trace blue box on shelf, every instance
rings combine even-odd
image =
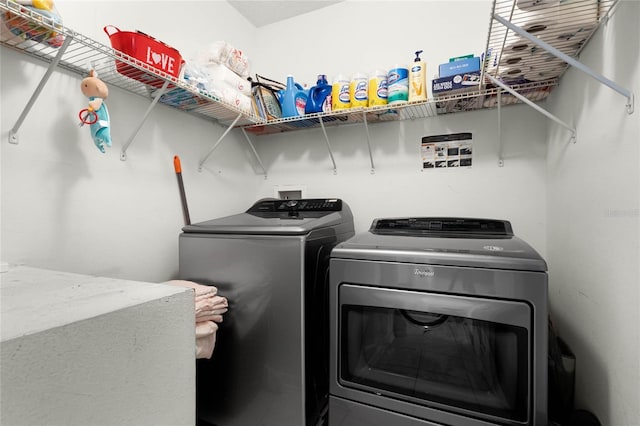
[[[471,73],[480,71],[480,57],[472,57],[468,58],[460,59],[456,60],[439,65],[439,76],[440,78],[458,75],[459,74]]]

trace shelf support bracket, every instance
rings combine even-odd
[[[626,108],[629,115],[634,113],[634,94],[630,91],[620,86],[602,75],[595,72],[580,62],[569,56],[552,46],[534,36],[500,16],[494,13],[492,17],[508,28],[564,61],[602,83],[627,98]]]
[[[262,162],[260,157],[257,152],[249,136],[244,128],[241,129],[254,155],[263,171],[263,173],[266,180],[267,178],[267,172]]]
[[[136,136],[140,130],[147,119],[152,110],[162,96],[167,90],[170,81],[166,80],[161,88],[154,94],[154,98],[145,113],[136,129],[132,133],[122,148],[120,157],[121,161],[127,161],[126,152],[128,148],[133,142]]]
[[[502,99],[501,95],[502,91],[498,91],[497,96],[498,123],[498,141],[499,145],[498,162],[498,167],[504,167],[503,149],[502,130],[501,107]]]
[[[370,160],[371,170],[371,174],[375,174],[375,168],[372,154],[370,136],[366,114],[366,111],[363,111],[363,119],[367,140],[368,148]]]
[[[198,171],[201,172],[203,168],[203,166],[210,156],[215,150],[222,141],[233,128],[243,115],[241,112],[227,128],[222,135],[221,135],[213,146],[205,156],[200,160],[199,164]]]
[[[531,107],[552,120],[569,130],[571,133],[571,138],[572,142],[576,143],[576,130],[568,124],[558,118],[519,93],[498,80],[491,75],[487,74],[486,76],[489,78],[492,83],[500,87]]]
[[[325,140],[330,157],[331,160],[333,165],[334,175],[337,174],[337,170],[335,161],[327,134],[322,117],[319,117],[319,121],[325,138]]]
[[[17,134],[23,122],[45,86],[54,70],[57,66],[66,50],[73,38],[67,35],[62,45],[59,49],[57,54],[49,66],[36,89],[27,103],[15,124],[9,132],[9,143],[18,144],[18,138]]]

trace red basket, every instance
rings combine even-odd
[[[160,71],[177,78],[185,62],[180,55],[179,51],[139,31],[135,32],[123,31],[112,25],[104,26],[105,33],[109,36],[111,44],[114,49],[132,57],[143,63],[144,65]],[[164,81],[156,76],[146,73],[132,66],[120,61],[116,61],[116,70],[121,74],[128,77],[156,87],[161,87]]]

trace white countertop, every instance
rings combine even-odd
[[[114,311],[191,290],[165,284],[107,278],[21,266],[4,265],[0,277],[0,332],[1,341],[5,341],[101,315]]]

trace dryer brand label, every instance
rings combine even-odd
[[[435,276],[435,272],[432,270],[426,270],[415,268],[414,271],[414,275],[417,276],[426,278],[427,277],[431,277]]]

